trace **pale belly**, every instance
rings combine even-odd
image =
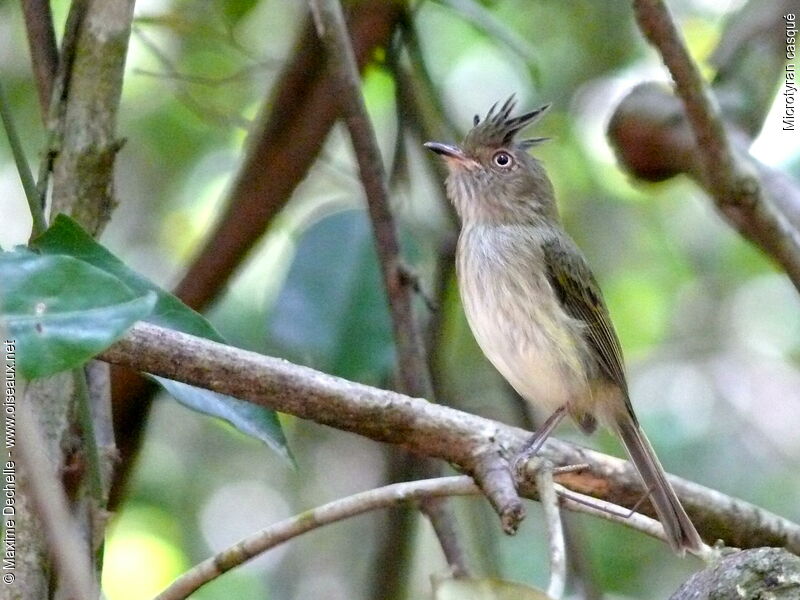
[[[463,259],[459,261],[459,286],[466,317],[476,340],[487,358],[522,397],[546,414],[566,405],[570,407],[573,414],[592,412],[589,377],[581,357],[587,355],[580,322],[567,315],[560,306],[543,274],[536,275],[531,268],[524,281],[516,280],[498,263],[487,269],[485,257],[481,257],[481,271],[475,269],[477,262]],[[477,281],[479,285],[464,285],[468,281]]]

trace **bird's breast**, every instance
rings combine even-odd
[[[487,357],[516,390],[525,398],[545,410],[552,410],[586,395],[587,387],[583,357],[585,350],[581,323],[572,318],[564,311],[547,278],[543,255],[536,244],[536,234],[522,230],[488,230],[464,228],[459,239],[457,266],[460,293],[466,316],[477,342]]]

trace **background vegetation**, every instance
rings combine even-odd
[[[364,72],[363,91],[392,182],[392,202],[402,230],[403,254],[436,307],[433,312],[418,296],[416,311],[431,332],[431,359],[440,402],[507,422],[525,423],[520,406],[475,345],[463,317],[451,271],[439,262],[452,243],[454,226],[441,189],[442,172],[420,147],[428,134],[457,140],[492,103],[516,92],[521,106],[554,105],[535,133],[553,138],[535,151],[553,178],[565,226],[585,251],[604,290],[626,354],[634,404],[667,470],[797,521],[800,402],[800,301],[787,278],[718,217],[704,193],[686,178],[642,185],[620,170],[604,133],[616,104],[636,82],[668,79],[657,55],[641,39],[628,4],[614,1],[428,1],[413,3],[413,44],[396,39],[374,51]],[[101,241],[135,269],[171,290],[193,259],[224,204],[265,97],[269,98],[307,23],[306,5],[292,0],[142,0],[137,5],[117,130],[126,142],[116,161],[117,207]],[[159,398],[148,419],[141,450],[108,532],[102,585],[110,600],[148,599],[189,566],[256,529],[323,502],[381,484],[391,478],[391,450],[365,439],[292,418],[282,419],[297,467],[230,427]],[[230,343],[373,385],[392,387],[395,356],[391,328],[358,174],[345,130],[339,123],[324,140],[319,158],[207,313]],[[197,593],[195,598],[367,599],[384,566],[375,560],[392,521],[378,512],[310,533],[227,575]],[[581,559],[575,597],[659,598],[676,588],[698,565],[673,557],[666,546],[623,528],[572,514],[569,521]],[[536,504],[517,537],[505,537],[484,500],[454,500],[471,561],[481,573],[546,587],[546,539]],[[34,160],[45,143],[20,6],[0,0],[0,72],[28,158]],[[709,59],[742,2],[670,1],[693,56],[713,75]],[[7,143],[0,145],[0,243],[6,249],[27,240],[31,220]],[[413,552],[393,558],[409,561],[408,598],[427,597],[430,575],[447,569],[428,522],[414,515],[405,533],[412,536]],[[780,95],[752,149],[756,158],[796,175],[800,172],[800,135],[780,129]],[[604,433],[590,440],[564,425],[557,434],[620,456],[621,449]],[[290,169],[296,157],[293,143],[278,148],[280,168]],[[69,3],[52,2],[57,31],[61,30]],[[404,84],[419,92],[419,111],[402,98]],[[426,93],[423,63],[435,94]]]

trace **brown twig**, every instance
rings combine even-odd
[[[432,393],[419,330],[414,319],[411,291],[404,276],[396,227],[391,209],[386,175],[380,153],[361,92],[361,82],[353,50],[350,44],[342,10],[337,0],[310,0],[318,32],[335,75],[337,97],[342,115],[349,131],[366,197],[375,239],[375,243],[389,302],[398,357],[401,388],[407,394],[431,398]]]
[[[22,4],[29,47],[43,122],[47,123],[54,82],[58,66],[59,57],[49,0],[22,0]]]
[[[716,106],[663,0],[634,0],[633,4],[639,26],[644,35],[659,51],[674,80],[677,92],[683,102],[688,120],[696,140],[697,149],[695,158],[702,174],[702,180],[721,213],[746,237],[760,246],[782,266],[795,286],[800,291],[800,233],[774,205],[770,203],[763,193],[756,168],[735,153]]]
[[[530,436],[529,432],[423,400],[341,379],[301,366],[144,323],[138,323],[119,341],[103,353],[100,359],[210,389],[376,440],[396,444],[420,455],[443,459],[473,475],[480,461],[494,462],[498,471],[508,471],[507,456],[513,456]],[[672,476],[670,480],[703,538],[711,543],[721,537],[727,544],[739,547],[781,546],[800,553],[800,526],[745,502]],[[558,475],[559,483],[578,493],[593,496],[620,506],[631,507],[638,503],[642,494],[640,479],[628,462],[550,438],[543,448],[540,455],[557,466],[586,463],[588,468],[579,472]]]

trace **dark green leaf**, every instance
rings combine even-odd
[[[0,327],[8,338],[16,341],[17,363],[20,374],[28,379],[43,377],[81,365],[113,343],[134,323],[150,314],[156,302],[155,294],[148,291],[135,291],[113,276],[89,264],[68,256],[41,256],[25,249],[18,249],[12,252],[0,252]]]
[[[98,243],[74,221],[61,213],[55,219],[51,227],[42,235],[33,240],[32,247],[47,255],[68,255],[82,260],[114,276],[124,282],[130,288],[141,293],[148,291],[154,291],[158,298],[154,311],[146,320],[151,323],[222,343],[224,339],[203,316],[188,307],[174,296],[131,269],[104,247]]]
[[[91,237],[76,222],[64,215],[58,215],[49,229],[33,241],[32,245],[43,253],[50,255],[68,255],[82,260],[125,282],[127,286],[140,293],[153,292],[157,299],[154,310],[145,320],[157,325],[223,343],[224,339],[204,317],[184,304],[177,298],[134,271]],[[289,457],[287,444],[275,412],[264,407],[186,384],[156,377],[157,382],[180,403],[193,410],[224,419],[241,431],[262,441],[284,456]]]

